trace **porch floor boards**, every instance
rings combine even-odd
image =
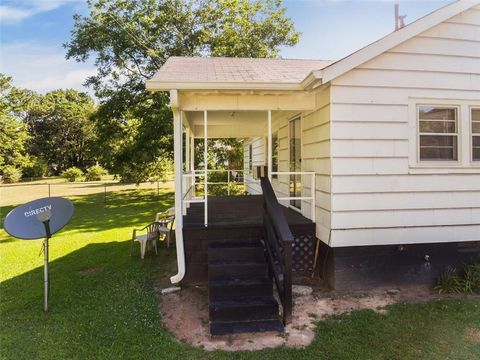
[[[208,228],[218,228],[227,227],[231,228],[238,227],[244,227],[261,226],[263,222],[263,199],[261,195],[247,195],[245,196],[210,196],[208,199]],[[187,215],[183,217],[183,229],[193,229],[204,228],[204,203],[192,203],[188,210]],[[312,221],[303,216],[298,212],[287,207],[283,207],[286,219],[289,225],[303,225],[312,224]]]

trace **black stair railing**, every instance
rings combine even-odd
[[[291,322],[292,312],[292,246],[294,239],[285,217],[283,210],[276,197],[271,184],[267,177],[261,177],[261,185],[263,193],[263,204],[264,208],[263,215],[264,243],[270,270],[273,275],[283,310],[283,321],[285,325]]]

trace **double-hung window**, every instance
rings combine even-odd
[[[459,157],[458,148],[459,141],[458,120],[458,107],[452,107],[421,105],[418,109],[419,150],[419,158],[420,162],[448,161],[458,161]]]
[[[472,141],[472,161],[480,161],[480,107],[478,108],[472,108],[471,111],[471,121]]]

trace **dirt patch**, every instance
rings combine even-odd
[[[467,328],[465,331],[465,339],[470,342],[476,343],[480,343],[480,329],[474,328]]]
[[[78,274],[84,276],[93,274],[99,272],[101,269],[98,267],[88,267],[90,268],[85,268],[79,271],[78,270]]]
[[[281,346],[294,347],[306,347],[313,341],[317,321],[329,315],[339,314],[359,309],[369,309],[382,313],[386,312],[385,306],[398,302],[424,302],[437,297],[426,288],[417,286],[401,289],[379,289],[366,293],[346,293],[328,292],[316,290],[311,291],[305,288],[294,289],[294,308],[292,318],[292,323],[287,326],[284,333],[267,333],[241,334],[212,337],[209,332],[208,305],[207,288],[195,287],[185,288],[178,292],[160,295],[160,287],[157,288],[157,293],[161,300],[160,310],[164,325],[179,339],[195,346],[210,350],[222,349],[227,351],[250,350],[257,350]]]

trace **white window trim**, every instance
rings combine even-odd
[[[410,98],[408,104],[409,130],[409,173],[480,173],[480,161],[472,161],[472,150],[471,107],[475,108],[480,106],[480,101],[474,100],[440,99],[424,98]],[[420,106],[453,107],[458,108],[457,112],[458,152],[458,160],[446,161],[419,161],[419,134],[418,107]]]
[[[462,139],[460,115],[461,110],[460,106],[452,105],[439,105],[423,103],[416,104],[416,135],[417,149],[416,160],[418,164],[429,166],[435,166],[442,165],[453,166],[457,165],[461,163],[461,147]],[[420,140],[421,136],[427,136],[425,135],[440,136],[456,136],[457,140],[457,144],[456,148],[457,152],[457,160],[420,160]],[[420,107],[430,107],[438,109],[455,109],[455,123],[456,133],[422,133],[420,130]]]
[[[471,142],[470,145],[470,163],[476,166],[480,166],[480,159],[478,160],[474,160],[473,157],[473,137],[476,136],[480,137],[480,133],[473,133],[473,110],[479,110],[480,112],[480,104],[478,105],[473,105],[469,107],[469,121],[470,125],[469,130],[469,137]]]

